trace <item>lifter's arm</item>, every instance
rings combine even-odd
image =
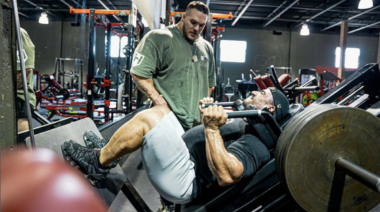
[[[132,74],[133,79],[136,84],[138,89],[142,92],[149,98],[150,98],[155,106],[161,106],[165,107],[166,106],[168,111],[170,111],[170,110],[165,99],[161,96],[155,88],[154,86],[153,79],[149,78],[144,78],[136,75],[132,73],[131,76]]]
[[[233,155],[228,152],[225,147],[223,139],[220,134],[219,127],[225,124],[227,119],[227,114],[224,112],[223,107],[214,105],[204,109],[203,114],[203,121],[205,126],[206,144],[206,150],[207,160],[210,168],[213,173],[217,179],[220,186],[226,186],[240,181],[244,170],[243,164]]]

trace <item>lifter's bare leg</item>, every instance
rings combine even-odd
[[[108,166],[112,162],[118,158],[124,155],[135,151],[141,147],[144,135],[145,135],[159,123],[164,116],[167,111],[163,112],[159,105],[138,114],[128,122],[121,127],[116,132],[112,137],[109,142],[105,147],[101,149],[99,161],[102,166]]]
[[[158,106],[144,111],[138,114],[118,130],[111,139],[109,143],[100,150],[83,146],[72,140],[64,142],[61,147],[63,156],[74,166],[75,166],[81,170],[93,185],[95,185],[101,180],[105,178],[109,171],[114,166],[110,166],[110,163],[123,155],[134,151],[141,147],[144,135],[145,135],[158,124],[165,115],[171,111]]]

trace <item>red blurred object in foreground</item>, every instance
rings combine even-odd
[[[78,173],[67,164],[57,157],[51,150],[45,149],[38,149],[33,151],[25,150],[20,153],[1,153],[1,212],[54,212],[102,212],[107,211],[105,205],[94,188]]]

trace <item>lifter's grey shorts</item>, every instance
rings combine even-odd
[[[143,137],[142,152],[142,159],[147,175],[155,189],[166,199],[174,203],[180,204],[189,203],[192,199],[193,181],[195,177],[194,163],[190,159],[189,152],[181,136],[184,134],[184,130],[173,113],[171,111],[169,114],[165,115],[161,121],[149,132]]]

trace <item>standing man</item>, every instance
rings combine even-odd
[[[35,63],[35,47],[28,34],[23,28],[20,28],[23,47],[23,50],[22,54],[24,54],[25,65],[28,90],[29,99],[30,103],[25,103],[25,99],[22,79],[19,53],[17,51],[17,106],[16,115],[18,126],[18,133],[29,129],[26,111],[26,106],[30,106],[32,112],[35,108],[36,102],[36,98],[33,87],[33,71]]]
[[[164,112],[173,111],[184,129],[186,131],[196,125],[200,124],[200,113],[198,109],[198,101],[206,96],[210,96],[212,89],[215,85],[215,64],[213,50],[211,44],[202,38],[200,35],[206,24],[209,13],[208,7],[203,3],[198,1],[194,1],[189,4],[181,20],[178,24],[170,26],[160,30],[154,30],[148,33],[142,40],[136,50],[134,56],[131,70],[132,76],[139,90],[143,92],[146,96],[150,98],[155,106],[164,106]]]
[[[135,52],[132,64],[131,73],[138,89],[151,99],[154,105],[159,107],[165,114],[172,111],[175,115],[185,131],[189,130],[194,126],[200,124],[200,113],[198,109],[198,101],[206,96],[210,96],[212,89],[216,84],[215,77],[215,65],[213,49],[210,43],[203,39],[200,35],[206,24],[209,13],[209,9],[203,2],[197,1],[193,1],[188,5],[185,13],[179,23],[160,30],[153,30],[144,37],[137,48]],[[160,211],[172,211],[175,205],[161,198]]]

